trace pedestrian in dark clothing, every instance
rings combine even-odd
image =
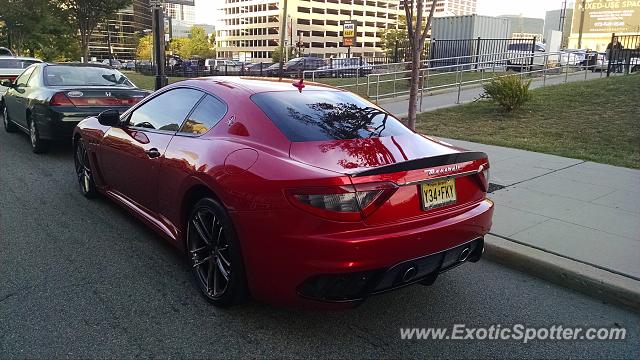
[[[614,37],[612,42],[607,45],[606,53],[609,61],[613,66],[615,72],[622,72],[622,66],[621,62],[622,58],[622,51],[624,48],[620,42],[619,42],[617,37]]]

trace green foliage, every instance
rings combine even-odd
[[[9,47],[18,55],[25,55],[36,56],[48,61],[55,60],[59,61],[77,58],[78,54],[77,38],[76,33],[69,23],[69,17],[67,12],[55,2],[51,2],[47,0],[0,0],[0,32],[2,36],[2,45]]]
[[[191,58],[191,53],[189,43],[189,38],[173,38],[170,43],[169,48],[172,54],[177,55],[185,59]]]
[[[277,46],[272,53],[272,61],[275,63],[279,63],[282,58],[283,52],[282,46]],[[295,56],[295,53],[296,49],[292,47],[288,47],[288,58],[291,59]]]
[[[153,35],[145,35],[139,39],[136,51],[136,58],[143,60],[152,60],[153,42]]]
[[[489,99],[501,106],[505,112],[510,112],[521,107],[531,99],[531,94],[529,89],[531,84],[531,80],[522,80],[518,75],[507,75],[493,78],[488,82],[483,85],[484,93],[481,97]]]
[[[184,59],[188,59],[195,56],[203,58],[215,58],[215,51],[210,37],[206,33],[204,28],[195,26],[190,30],[189,38],[176,38],[172,39],[170,44],[169,49],[174,55],[177,55]]]
[[[189,50],[192,56],[199,56],[203,58],[211,58],[215,56],[213,48],[210,44],[209,38],[204,28],[195,26],[193,26],[190,31],[189,38]]]

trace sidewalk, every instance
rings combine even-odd
[[[432,95],[427,95],[423,96],[422,105],[422,112],[435,110],[437,109],[455,106],[458,96],[457,89],[450,89],[450,91],[445,91]],[[398,117],[406,117],[408,110],[408,96],[401,96],[403,97],[380,99],[379,105],[391,113]],[[482,86],[469,86],[461,89],[460,96],[460,103],[468,103],[473,101],[479,97],[483,92]],[[545,86],[561,84],[565,82],[565,74],[560,75],[548,75]],[[585,72],[579,72],[574,74],[569,74],[566,78],[567,82],[585,81]],[[587,72],[586,79],[591,80],[606,76],[606,74],[598,72]],[[538,88],[543,87],[544,81],[540,78],[532,81],[531,88]],[[418,98],[418,105],[420,100]]]
[[[496,204],[491,233],[485,238],[486,254],[490,259],[607,300],[640,309],[640,170],[631,169],[522,150],[449,139],[442,140],[469,150],[483,151],[488,153],[491,166],[491,183],[498,186],[489,196]],[[424,98],[423,109],[435,109],[452,100],[457,94],[445,93]],[[407,108],[407,100],[380,105],[397,116],[402,116]],[[483,90],[477,88],[464,90],[464,99],[469,99]]]
[[[527,245],[636,280],[640,282],[640,170],[630,169],[521,150],[454,140],[444,139],[450,143],[464,148],[487,152],[491,166],[491,182],[505,187],[488,195],[496,203],[492,234],[503,239]]]

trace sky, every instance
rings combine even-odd
[[[562,8],[562,0],[477,0],[477,10],[478,14],[495,16],[500,15],[517,15],[521,14],[528,17],[544,18],[546,11]],[[196,6],[196,21],[199,23],[215,24],[217,19],[217,13],[216,9],[223,3],[223,0],[195,0]]]

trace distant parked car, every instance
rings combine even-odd
[[[12,53],[10,49],[4,47],[0,47],[0,56],[13,56],[14,54]]]
[[[123,66],[121,62],[117,60],[113,59],[106,59],[102,61],[102,64],[110,66],[115,69],[122,69]]]
[[[0,56],[0,81],[7,80],[12,82],[28,67],[33,64],[43,62],[40,60],[35,58],[27,57],[6,57]],[[0,112],[4,107],[4,102],[3,97],[8,88],[0,84]],[[9,50],[5,48],[0,48],[0,49],[4,49]]]
[[[326,65],[325,59],[316,57],[299,57],[290,60],[283,65],[283,69],[285,73],[290,76],[296,76],[303,71],[308,70],[315,70],[321,67]],[[267,68],[267,74],[271,76],[277,76],[279,71],[279,64],[277,63]]]
[[[588,55],[586,61],[590,69],[594,72],[599,71],[607,71],[609,67],[609,60],[606,52],[599,52],[597,53],[592,53]],[[640,50],[636,53],[632,53],[629,59],[629,69],[630,73],[640,72]],[[612,72],[623,72],[626,65],[624,61],[614,61],[611,67]]]
[[[124,111],[144,98],[149,92],[139,89],[120,72],[105,65],[81,64],[52,64],[40,63],[29,66],[15,81],[4,80],[3,85],[9,88],[5,94],[4,127],[7,132],[22,130],[30,135],[32,151],[38,153],[46,151],[48,142],[54,140],[70,140],[74,127],[84,118],[97,115],[106,109],[116,109]]]
[[[273,63],[271,62],[263,62],[259,63],[249,64],[245,69],[246,73],[250,75],[255,75],[266,74],[266,69],[273,65]]]
[[[135,68],[135,63],[132,61],[126,61],[122,66],[123,69],[130,70],[134,70]]]
[[[575,49],[565,49],[560,52],[560,58],[553,56],[554,60],[559,60],[559,65],[563,66],[567,65],[574,66],[582,64],[586,60],[587,54],[587,50]]]
[[[360,58],[346,58],[342,59],[330,59],[328,65],[317,68],[315,75],[317,77],[335,77],[364,76],[371,74],[373,68],[370,64]]]
[[[238,72],[241,68],[241,64],[233,60],[227,59],[206,59],[204,65],[205,71],[222,73],[229,72]]]
[[[546,51],[545,44],[539,43],[533,45],[530,43],[521,42],[517,43],[508,44],[506,53],[507,63],[507,70],[522,71],[527,71],[533,68],[542,68],[545,64],[545,57],[541,55]]]

